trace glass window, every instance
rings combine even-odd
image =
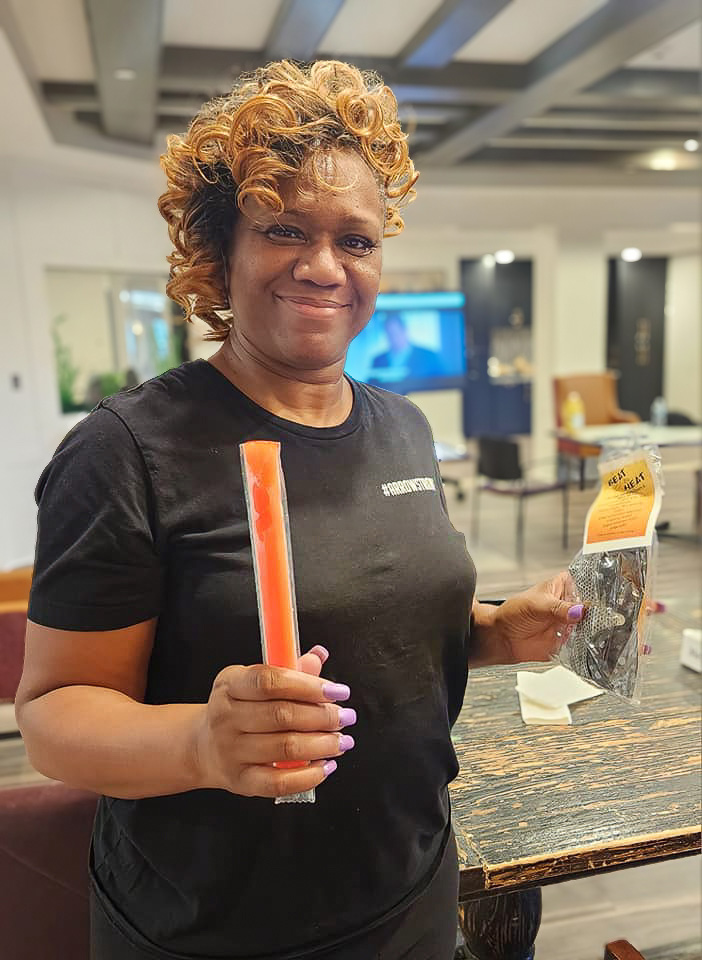
[[[62,413],[90,410],[104,397],[158,375],[187,359],[182,311],[165,293],[167,275],[111,273],[50,268],[46,276],[48,299],[51,312],[51,329]]]

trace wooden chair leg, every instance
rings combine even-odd
[[[518,502],[517,523],[516,546],[517,558],[520,563],[523,561],[523,542],[524,536],[523,532],[524,522],[524,497],[520,495],[517,498]]]
[[[480,485],[476,484],[473,495],[472,514],[472,542],[477,544],[479,539],[479,509],[480,489]]]
[[[608,943],[605,948],[604,960],[644,960],[643,955],[626,940],[619,940]]]
[[[562,545],[564,550],[568,550],[568,536],[569,532],[568,528],[569,520],[568,480],[566,479],[562,494],[563,498],[562,507],[563,507],[562,530]]]

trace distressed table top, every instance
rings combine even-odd
[[[556,882],[602,871],[700,852],[700,676],[678,664],[682,625],[687,625],[671,613],[654,616],[653,654],[647,658],[641,704],[634,707],[608,694],[571,706],[573,726],[527,726],[522,723],[515,686],[517,669],[547,670],[552,664],[536,664],[483,669],[472,672],[462,712],[452,734],[462,771],[450,789],[461,872],[460,899]]]

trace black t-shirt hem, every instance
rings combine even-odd
[[[442,867],[452,835],[452,828],[450,819],[442,838],[440,848],[430,869],[420,883],[393,907],[372,921],[364,924],[361,928],[313,947],[298,948],[283,953],[259,954],[240,960],[313,960],[324,957],[331,951],[339,948],[352,946],[357,939],[361,947],[363,938],[410,909],[421,899]],[[157,946],[135,930],[113,905],[101,888],[92,868],[92,850],[91,861],[90,882],[96,905],[108,922],[131,949],[139,952],[147,960],[227,960],[222,957],[176,953]]]

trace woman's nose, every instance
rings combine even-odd
[[[293,278],[297,280],[305,280],[313,282],[321,286],[341,285],[345,283],[346,277],[344,268],[339,258],[338,252],[332,242],[322,242],[304,247],[293,266]]]

